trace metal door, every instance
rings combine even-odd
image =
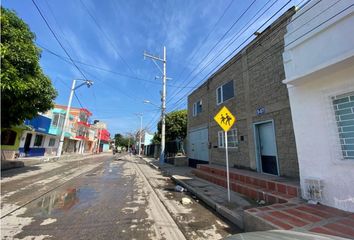
[[[32,134],[31,133],[27,133],[24,146],[24,151],[26,155],[28,153],[30,149],[30,145],[32,137]]]
[[[259,155],[258,158],[260,162],[261,170],[262,172],[277,175],[279,174],[278,170],[277,155],[276,142],[275,138],[273,122],[267,122],[265,123],[257,124],[258,140]]]
[[[188,150],[188,154],[189,158],[197,160],[208,161],[208,129],[206,128],[202,128],[204,129],[200,129],[189,132],[189,137],[188,146],[189,144]]]

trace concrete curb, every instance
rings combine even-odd
[[[243,212],[242,210],[242,214],[238,214],[217,203],[209,197],[205,195],[193,187],[186,183],[184,181],[177,178],[173,175],[167,170],[163,170],[158,166],[142,157],[140,158],[145,161],[148,165],[157,170],[163,171],[169,175],[173,181],[185,188],[194,195],[222,216],[227,219],[233,223],[242,230],[244,228],[243,219]]]
[[[151,162],[147,161],[144,157],[140,157],[140,159],[144,160],[149,166],[157,170],[160,170],[160,167],[156,165]]]
[[[201,193],[197,190],[183,181],[177,178],[172,175],[171,178],[173,180],[185,188],[214,210],[222,216],[227,219],[233,223],[242,230],[244,227],[243,220],[243,216],[239,215],[223,206],[215,202],[215,201]]]

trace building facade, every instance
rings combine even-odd
[[[95,151],[98,152],[104,152],[109,151],[110,147],[110,134],[107,129],[107,124],[103,122],[96,120],[95,121],[94,125],[93,125],[96,130],[95,133],[96,131],[97,146],[95,147]]]
[[[66,127],[65,131],[65,135],[63,147],[63,153],[72,153],[76,152],[79,153],[83,153],[92,151],[93,147],[94,140],[92,137],[90,138],[91,125],[89,120],[92,113],[88,110],[84,108],[79,108],[72,107],[70,110],[69,121]],[[58,115],[58,121],[62,121],[61,126],[63,124],[67,107],[62,105],[55,105],[53,112],[53,118]]]
[[[21,157],[29,157],[44,156],[48,156],[55,155],[57,147],[58,147],[59,139],[56,135],[49,133],[49,129],[51,124],[51,119],[43,115],[39,115],[31,120],[25,120],[25,125],[31,129],[29,130],[25,130],[22,135],[20,142],[19,149],[19,153]]]
[[[285,42],[284,63],[286,75],[284,82],[288,88],[299,160],[301,189],[303,198],[348,211],[354,212],[354,72],[354,14],[353,1],[347,0],[335,2],[329,0],[317,1],[312,1],[292,17],[293,21],[288,27],[288,32],[285,36]]]
[[[24,125],[22,126],[18,126],[10,128],[7,128],[1,129],[1,159],[4,160],[12,160],[19,156],[19,148],[22,134],[24,130],[29,130],[27,129],[29,128]]]
[[[225,143],[224,134],[219,126],[213,119],[222,107],[226,106],[236,117],[236,123],[228,132],[229,160],[231,167],[243,168],[269,174],[298,178],[299,172],[296,148],[287,89],[282,82],[285,78],[282,54],[284,47],[284,35],[286,31],[286,26],[295,12],[295,8],[291,8],[261,33],[257,33],[257,37],[227,63],[215,73],[201,86],[188,97],[188,143],[187,152],[191,166],[197,163],[208,163],[225,165]]]

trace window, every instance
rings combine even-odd
[[[85,124],[88,120],[88,118],[87,113],[86,113],[83,111],[81,111],[79,115],[79,121],[81,122],[85,122]]]
[[[53,116],[52,125],[56,127],[61,128],[63,126],[64,122],[65,116],[64,114],[54,113]]]
[[[88,131],[86,127],[82,126],[79,126],[78,129],[76,136],[88,137],[87,136],[88,132],[86,131]]]
[[[223,85],[218,88],[217,88],[216,92],[217,104],[220,104],[229,99],[233,97],[234,97],[234,86],[233,81],[231,81]]]
[[[11,146],[15,144],[17,133],[15,131],[8,129],[1,132],[1,145],[9,145]]]
[[[36,135],[34,143],[34,147],[35,146],[39,147],[42,146],[43,139],[43,135]]]
[[[202,112],[202,100],[200,100],[196,102],[193,104],[193,116],[197,116],[198,114]]]
[[[55,145],[56,141],[56,139],[54,138],[50,138],[48,145],[49,146],[51,147]]]
[[[339,136],[343,158],[348,159],[354,160],[354,91],[344,95],[333,97],[332,101],[335,113]]]
[[[228,147],[233,148],[237,147],[238,143],[237,135],[237,131],[236,129],[232,129],[227,132],[228,143]],[[218,147],[223,148],[225,147],[225,140],[224,135],[225,137],[224,131],[219,131],[218,134]]]

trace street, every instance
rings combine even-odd
[[[234,226],[217,216],[198,201],[187,193],[174,191],[175,184],[167,176],[163,176],[158,170],[153,169],[142,160],[136,157],[121,154],[114,156],[106,154],[93,156],[89,159],[47,163],[39,165],[6,171],[2,173],[1,193],[2,197],[1,210],[1,230],[3,239],[220,239],[228,235],[240,232]],[[180,202],[183,196],[192,200],[191,204],[183,206]]]

